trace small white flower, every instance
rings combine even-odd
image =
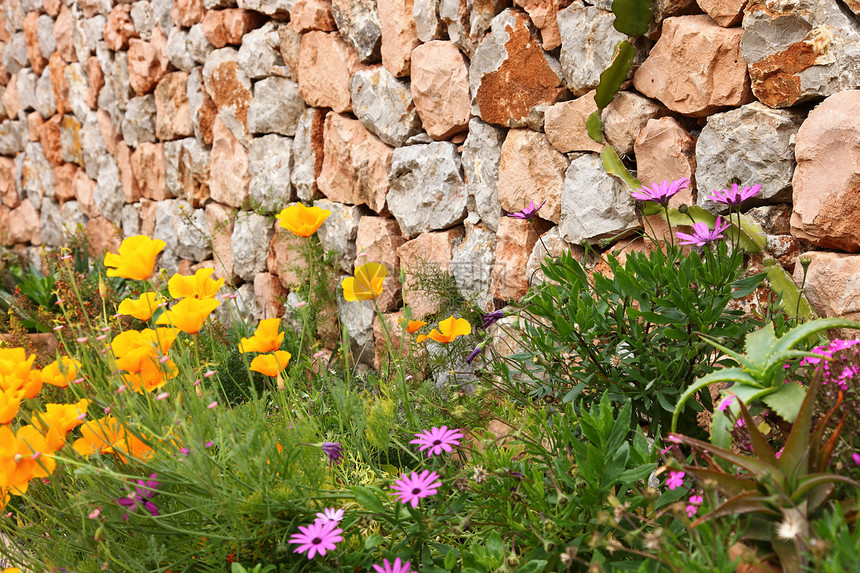
[[[805,518],[798,509],[793,508],[783,511],[784,520],[776,526],[776,533],[779,538],[786,541],[793,541],[801,534],[804,527]]]

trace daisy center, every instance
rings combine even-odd
[[[433,444],[434,446],[439,445],[443,442],[442,441],[438,439],[436,440],[434,440]]]
[[[413,489],[411,493],[414,495],[417,495],[421,493],[421,488],[417,488],[417,487]]]
[[[317,545],[321,543],[322,541],[323,540],[319,537],[315,537],[311,542],[313,545]]]

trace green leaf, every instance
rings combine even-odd
[[[600,77],[600,81],[596,89],[595,101],[600,111],[609,105],[620,88],[622,83],[627,79],[628,74],[633,62],[636,51],[634,45],[624,39],[616,45],[612,62],[608,68],[601,73]]]
[[[837,328],[847,328],[860,329],[860,322],[846,319],[836,318],[830,318],[826,319],[819,319],[804,323],[794,327],[781,338],[778,339],[774,353],[781,352],[792,348],[801,341],[810,336],[826,330]]]
[[[382,535],[377,534],[373,534],[364,539],[364,544],[365,550],[371,550],[379,545],[385,541]]]
[[[486,545],[487,549],[487,556],[492,569],[497,569],[502,566],[504,554],[504,547],[502,539],[498,532],[494,530],[492,531],[487,539]]]
[[[601,155],[603,166],[607,173],[618,178],[627,185],[630,189],[635,190],[642,186],[641,182],[633,176],[625,166],[612,147],[606,147]]]
[[[375,513],[385,513],[385,508],[374,492],[368,488],[360,486],[352,486],[351,490],[357,502],[365,508]]]
[[[794,282],[792,278],[777,260],[773,259],[766,259],[764,263],[771,289],[781,297],[780,302],[780,307],[791,316],[795,316],[803,320],[811,320],[815,315],[806,298]]]
[[[808,389],[794,382],[786,382],[781,389],[776,392],[763,397],[763,402],[781,417],[788,422],[794,422],[797,416]]]
[[[603,143],[603,130],[601,118],[601,110],[598,110],[590,114],[586,122],[586,127],[588,135],[597,143]]]
[[[614,27],[620,32],[629,36],[636,37],[644,35],[648,29],[649,22],[651,18],[650,0],[615,0],[612,4],[612,10],[615,15]]]
[[[767,276],[767,272],[762,272],[749,277],[746,277],[733,282],[729,285],[733,288],[732,298],[735,299],[742,298],[752,293],[760,286],[763,279]]]
[[[745,349],[747,358],[758,367],[759,372],[763,372],[766,368],[773,351],[777,339],[775,335],[773,324],[769,322],[763,327],[747,334],[745,342]]]
[[[538,573],[543,571],[547,564],[547,560],[530,560],[517,569],[517,573]]]
[[[725,368],[711,373],[699,379],[690,386],[679,398],[674,410],[672,421],[671,431],[675,433],[678,418],[686,401],[701,389],[711,384],[719,382],[738,382],[756,387],[759,387],[759,382],[748,373],[739,368]]]
[[[445,569],[449,571],[453,570],[457,563],[458,558],[457,557],[457,551],[451,548],[445,556],[444,561],[444,565]]]

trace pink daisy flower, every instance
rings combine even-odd
[[[383,559],[383,565],[381,566],[376,564],[372,565],[376,573],[412,573],[410,561],[402,562],[398,556],[393,563],[389,562],[387,559]],[[373,571],[368,573],[374,573]]]
[[[344,516],[344,512],[342,509],[328,508],[324,508],[323,512],[317,513],[316,515],[317,521],[320,521],[324,523],[329,521],[337,523],[341,521]]]
[[[533,200],[529,206],[520,211],[514,213],[510,213],[506,216],[514,218],[525,220],[531,220],[535,217],[537,212],[542,208],[546,201],[541,202],[536,208]]]
[[[434,427],[428,430],[414,434],[417,438],[410,441],[410,443],[420,445],[419,451],[428,450],[427,455],[428,458],[434,455],[440,455],[443,450],[447,452],[452,452],[452,446],[458,446],[463,435],[459,429],[453,429],[449,430],[445,425],[440,428]]]
[[[717,407],[717,411],[725,411],[728,406],[733,402],[735,398],[735,394],[730,394],[721,401]]]
[[[401,503],[405,504],[410,503],[413,508],[417,508],[419,500],[425,497],[436,494],[441,482],[437,481],[440,477],[435,471],[423,470],[420,475],[416,472],[412,472],[408,478],[405,474],[401,474],[401,479],[395,481],[395,483],[392,487],[396,493],[389,494],[396,496]]]
[[[685,245],[692,245],[703,246],[715,240],[723,238],[723,232],[730,228],[730,223],[722,220],[722,218],[718,216],[715,222],[715,227],[712,231],[705,222],[698,222],[693,225],[694,232],[690,234],[677,231],[676,236],[680,239],[680,244]]]
[[[682,471],[679,472],[671,471],[670,476],[667,480],[666,483],[670,490],[674,490],[675,488],[683,486],[683,479],[686,473]]]
[[[299,526],[300,533],[294,534],[290,539],[290,543],[300,545],[294,551],[294,553],[302,553],[307,552],[308,559],[312,559],[317,553],[324,556],[327,551],[335,549],[337,543],[344,539],[340,534],[344,531],[337,527],[338,523],[333,521],[323,522],[318,520],[311,524],[306,526]]]
[[[652,201],[664,205],[668,203],[669,199],[680,191],[688,187],[690,179],[686,177],[669,182],[665,180],[661,183],[656,183],[649,186],[644,186],[639,188],[631,194],[632,198],[642,201]]]
[[[747,186],[740,188],[735,182],[731,190],[725,189],[713,192],[706,198],[712,201],[725,204],[729,206],[738,206],[746,200],[756,195],[761,189],[761,185]]]

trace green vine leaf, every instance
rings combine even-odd
[[[612,64],[600,74],[600,82],[596,89],[595,101],[600,111],[610,104],[623,83],[627,78],[629,70],[632,66],[636,50],[632,43],[622,39],[616,46]]]
[[[647,32],[648,27],[651,17],[650,0],[614,0],[612,6],[612,10],[616,17],[614,27],[620,32],[632,37],[637,37],[643,35]]]

